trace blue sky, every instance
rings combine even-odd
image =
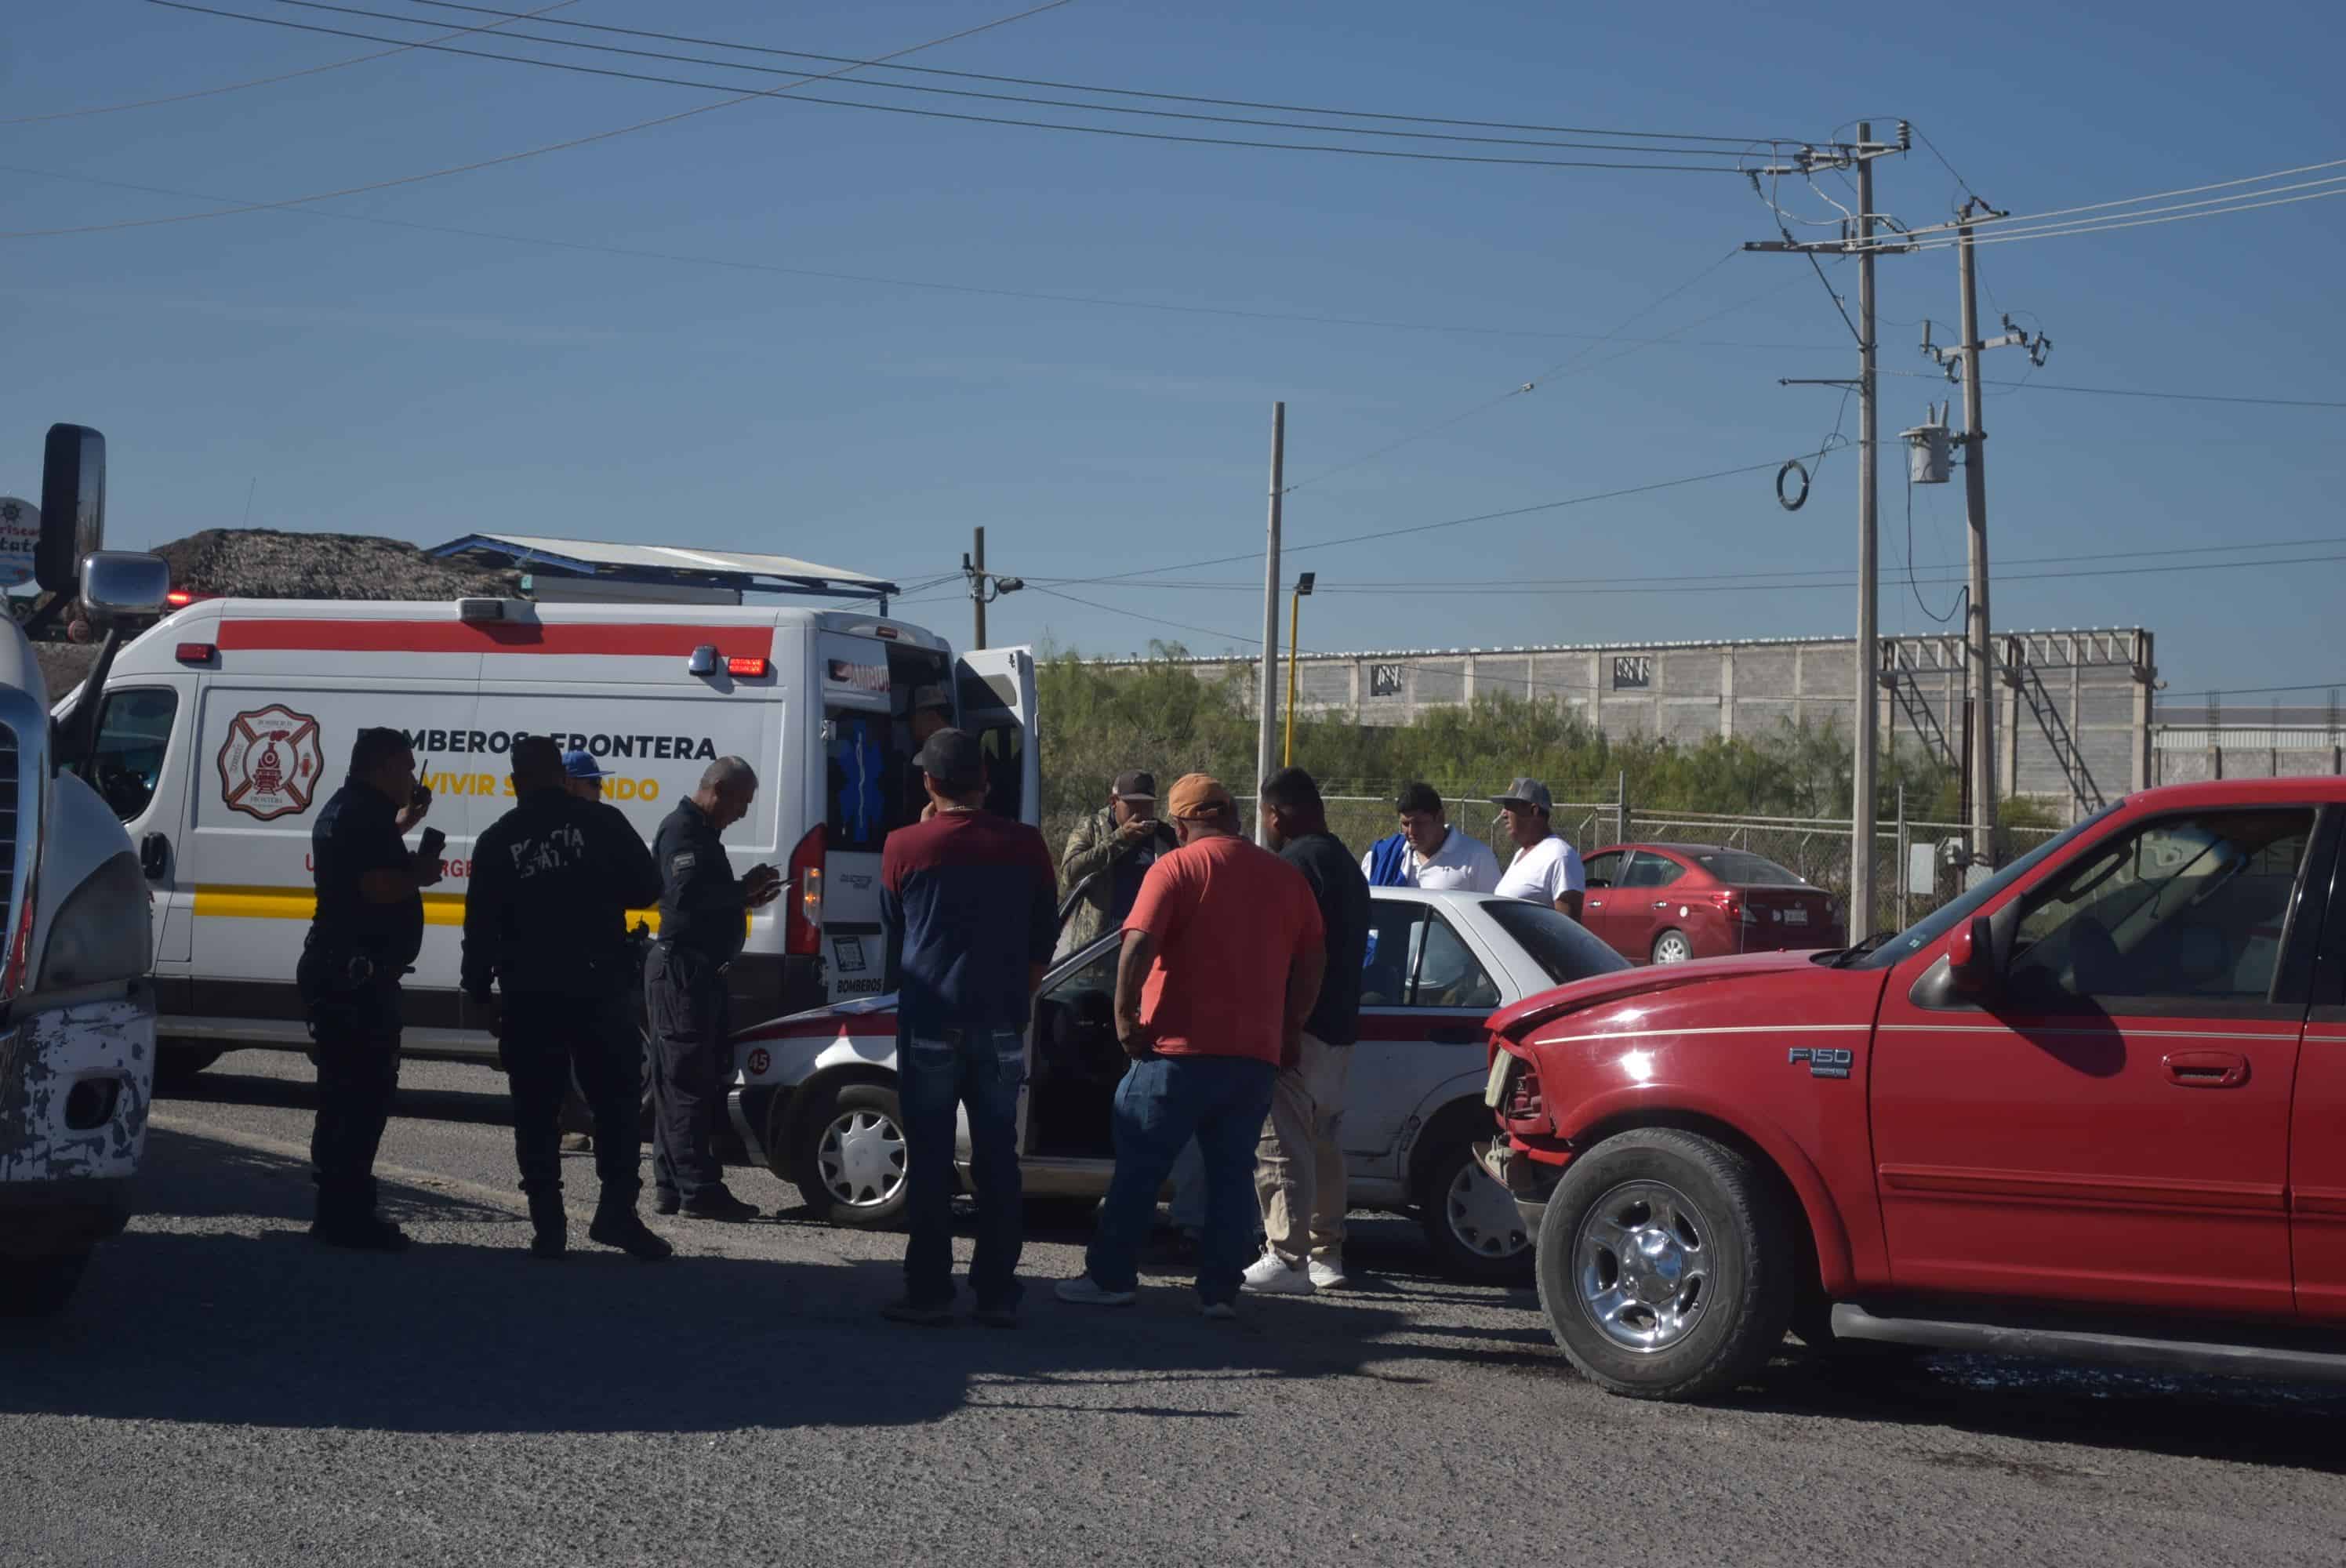
[[[1649,484],[1812,450],[1834,423],[1840,393],[1776,381],[1851,372],[1851,336],[1803,260],[1729,253],[1774,219],[1734,176],[1432,163],[1148,143],[765,101],[511,165],[289,210],[0,243],[0,490],[32,491],[46,423],[73,418],[109,434],[115,541],[144,545],[213,525],[257,524],[439,540],[485,529],[774,550],[914,582],[954,569],[978,524],[999,571],[1074,579],[1260,549],[1270,402],[1288,402],[1290,545]],[[913,57],[928,66],[1223,97],[1527,123],[1821,139],[1862,114],[1910,119],[1993,202],[2026,214],[2346,157],[2337,5],[1977,5],[1965,13],[1712,4],[1635,7],[1076,3]],[[2174,695],[2346,678],[2335,611],[2346,562],[2197,570],[2233,559],[2346,555],[2346,542],[2253,550],[2266,541],[2346,539],[2346,412],[1990,389],[1992,548],[1999,560],[2098,555],[2100,561],[2014,565],[1992,601],[1999,627],[2147,625]],[[1804,511],[1781,512],[1766,473],[1293,556],[1321,575],[1303,641],[1316,649],[1829,634],[1853,625],[1853,590],[1567,594],[1433,586],[1850,568],[1855,559],[1855,454],[1828,458]],[[0,231],[60,229],[206,209],[87,180],[268,201],[466,163],[697,106],[714,95],[415,52],[267,87],[122,113],[0,126]],[[2341,401],[2346,201],[2312,203],[1982,250],[1992,300],[2053,337],[2045,383]],[[0,54],[0,120],[201,89],[367,53],[375,46],[113,0],[14,16]],[[1167,574],[1184,587],[1066,586],[1102,609],[1029,591],[994,606],[993,635],[1122,654],[1159,636],[1217,652],[1260,626],[1259,561]],[[777,8],[737,0],[582,0],[556,16],[857,56],[889,52],[1009,13],[967,2]],[[1413,331],[1062,303],[601,254],[349,221],[351,215],[830,272],[1172,305],[1492,328]],[[1955,315],[1954,256],[1943,250],[1879,263],[1884,370],[1923,372],[1918,321]],[[1929,630],[1954,590],[1905,582],[1908,492],[1891,452],[1882,491],[1884,630]],[[1920,146],[1879,166],[1878,207],[1918,225],[1945,218],[1955,182]],[[1600,347],[1572,372],[1368,462],[1352,461],[1525,382],[1620,323],[1698,277],[1621,334],[1699,341]],[[1927,576],[1962,558],[1961,484],[1913,492],[1913,554]],[[422,21],[407,27],[248,0],[220,7],[416,38],[479,20],[401,0],[347,0]],[[1921,376],[1883,377],[1885,435],[1954,389]],[[903,610],[961,639],[969,615],[949,588]],[[2022,581],[2019,574],[2179,564],[2188,571]],[[2010,350],[1989,356],[1993,380],[2026,372]],[[1855,266],[1827,269],[1854,306]]]

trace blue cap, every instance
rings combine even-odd
[[[564,773],[570,779],[598,780],[607,776],[588,751],[582,748],[568,750],[563,759]]]

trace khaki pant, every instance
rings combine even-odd
[[[1271,1111],[1258,1148],[1257,1183],[1269,1248],[1294,1267],[1312,1258],[1330,1259],[1341,1250],[1348,1201],[1341,1129],[1352,1048],[1330,1045],[1307,1032],[1302,1035],[1300,1065],[1276,1075]]]

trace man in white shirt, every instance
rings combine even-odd
[[[1496,895],[1545,903],[1576,921],[1580,918],[1586,876],[1578,851],[1554,831],[1550,824],[1552,796],[1543,782],[1521,777],[1491,802],[1499,808],[1516,853],[1494,890]]]
[[[1454,829],[1444,819],[1444,802],[1430,783],[1413,782],[1402,790],[1397,801],[1401,832],[1372,846],[1361,863],[1372,886],[1410,886],[1433,891],[1463,891],[1489,894],[1501,877],[1495,855],[1483,840]]]

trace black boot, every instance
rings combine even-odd
[[[599,1204],[588,1234],[591,1241],[616,1247],[642,1261],[661,1261],[672,1257],[673,1247],[643,1223],[636,1209],[633,1196],[618,1200],[607,1194]]]
[[[321,1186],[316,1217],[310,1230],[312,1238],[325,1245],[357,1250],[395,1252],[406,1251],[411,1242],[399,1227],[373,1213],[370,1192],[341,1190]]]
[[[534,1235],[530,1248],[533,1257],[559,1260],[566,1254],[566,1217],[563,1207],[560,1189],[528,1194],[528,1203]]]

